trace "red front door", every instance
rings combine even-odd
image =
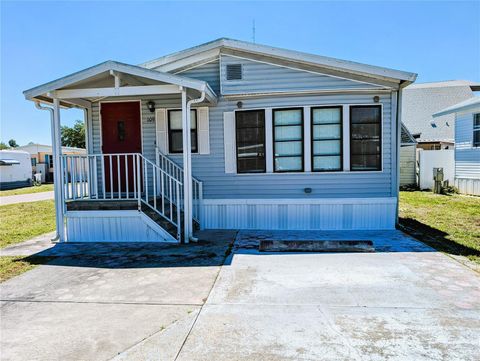
[[[142,153],[141,135],[140,102],[123,102],[101,103],[102,150],[104,154],[135,153]],[[104,156],[105,172],[106,192],[127,192],[127,176],[128,178],[128,191],[133,193],[134,177],[133,173],[135,166],[133,156]]]

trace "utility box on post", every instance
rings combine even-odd
[[[444,179],[444,175],[443,168],[433,168],[433,174],[434,186],[434,190],[433,188],[434,193],[441,194],[442,192],[442,184]]]

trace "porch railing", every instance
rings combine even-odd
[[[181,238],[181,210],[183,206],[183,182],[165,171],[157,165],[138,153],[123,153],[115,154],[62,155],[63,175],[63,189],[66,201],[79,200],[97,200],[101,201],[118,200],[130,200],[138,202],[138,209],[142,211],[142,205],[149,208],[176,227],[177,239]]]
[[[157,154],[157,163],[159,168],[183,184],[183,174],[184,176],[183,168],[169,158],[159,150],[157,149],[156,156]],[[192,215],[193,219],[200,224],[201,216],[201,206],[203,199],[203,183],[195,177],[192,177],[192,201],[193,199]],[[183,200],[183,186],[181,190]]]

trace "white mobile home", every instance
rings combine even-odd
[[[30,154],[28,152],[13,150],[0,150],[0,189],[2,190],[19,188],[33,185],[32,184],[32,174]]]
[[[398,198],[401,99],[402,89],[415,80],[417,74],[228,39],[220,39],[134,66],[111,60],[23,92],[27,100],[34,101],[39,109],[52,109],[54,160],[58,165],[56,179],[63,179],[56,191],[59,238],[63,240],[86,241],[121,241],[140,240],[187,241],[193,236],[193,226],[216,229],[390,229],[395,227]],[[79,107],[85,109],[87,134],[87,156],[62,155],[59,145],[60,107]],[[79,165],[83,171],[71,179],[65,170]]]
[[[461,193],[475,195],[480,195],[480,97],[474,97],[438,112],[433,116],[436,118],[451,114],[455,115],[455,145],[454,152],[455,168],[454,172],[455,184]]]

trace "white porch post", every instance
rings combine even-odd
[[[52,150],[54,170],[54,188],[55,202],[56,224],[56,229],[60,242],[65,242],[64,220],[63,207],[64,203],[63,194],[62,178],[61,145],[60,116],[60,102],[58,99],[54,99],[53,106],[52,133]]]
[[[191,219],[188,218],[190,213],[189,209],[191,202],[191,193],[190,189],[191,179],[191,174],[189,164],[190,154],[191,150],[190,141],[190,125],[188,121],[187,112],[187,98],[186,89],[182,87],[182,128],[183,150],[183,161],[184,175],[183,179],[184,201],[184,237],[185,243],[189,242],[191,234]]]

